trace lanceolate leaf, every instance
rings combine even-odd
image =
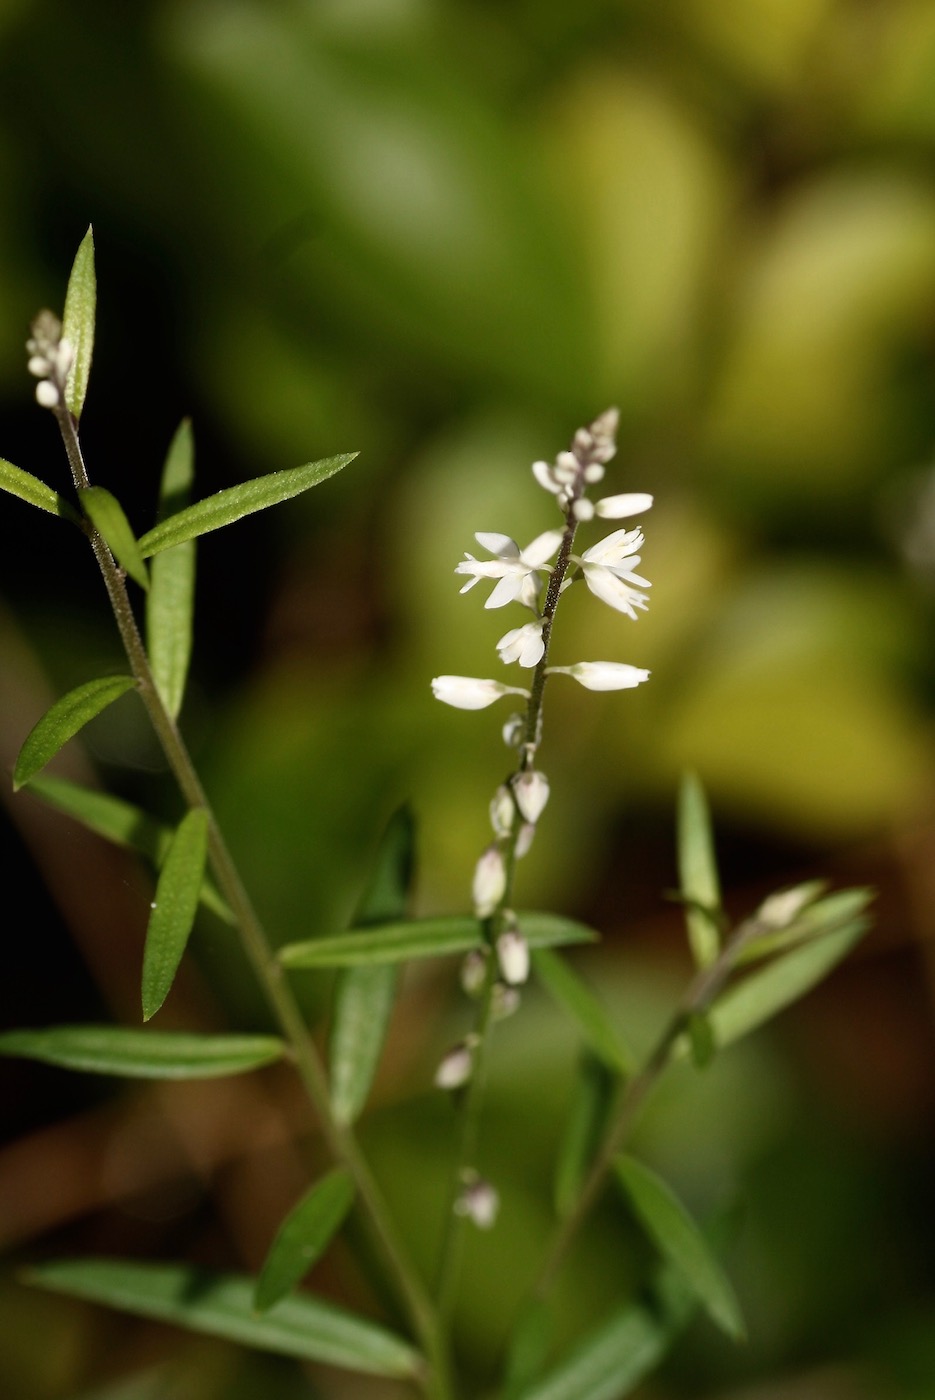
[[[170,845],[157,884],[154,903],[149,922],[144,953],[142,984],[143,1019],[148,1021],[160,1008],[169,992],[193,925],[206,862],[208,825],[204,809],[196,808],[189,811],[182,820]]]
[[[133,678],[128,676],[113,676],[90,681],[76,688],[53,704],[27,737],[16,760],[13,779],[14,790],[18,789],[40,771],[68,740],[78,733],[82,727],[135,684]]]
[[[766,932],[745,947],[738,958],[739,964],[761,959],[796,945],[818,938],[846,927],[863,914],[874,897],[872,890],[865,888],[854,888],[835,892],[811,904],[789,925],[774,932]]]
[[[255,1308],[264,1313],[293,1290],[324,1251],[349,1211],[355,1195],[354,1183],[346,1171],[339,1169],[330,1173],[310,1189],[284,1220],[273,1242],[256,1285]]]
[[[575,1083],[565,1126],[556,1159],[554,1193],[555,1207],[559,1216],[566,1215],[578,1199],[580,1188],[606,1128],[615,1090],[620,1078],[596,1056],[588,1052],[583,1057]]]
[[[735,1339],[742,1339],[745,1330],[737,1299],[731,1286],[701,1232],[669,1186],[645,1165],[629,1155],[623,1155],[615,1163],[617,1175],[643,1225],[663,1255],[681,1274],[685,1281],[716,1323]]]
[[[134,850],[147,857],[156,868],[161,867],[174,834],[173,829],[161,823],[135,806],[104,792],[84,787],[61,778],[42,775],[29,780],[29,791],[77,820],[84,826],[117,845]],[[200,898],[205,907],[229,924],[235,924],[234,916],[206,874],[202,883]]]
[[[405,1341],[379,1326],[335,1306],[304,1295],[287,1298],[265,1316],[254,1311],[254,1281],[251,1277],[210,1272],[179,1264],[147,1264],[104,1259],[78,1259],[49,1262],[32,1268],[25,1275],[27,1283],[249,1346],[298,1359],[318,1361],[356,1371],[398,1378],[411,1378],[423,1368],[421,1358]]]
[[[533,1298],[524,1305],[511,1330],[504,1371],[503,1400],[515,1400],[534,1380],[542,1371],[548,1354],[552,1324],[548,1306],[541,1300]]]
[[[69,520],[80,525],[80,516],[63,496],[49,488],[42,481],[5,460],[0,458],[0,488],[24,501],[49,513]]]
[[[96,305],[96,276],[95,272],[93,234],[90,226],[78,249],[73,265],[66,294],[61,334],[70,341],[74,351],[74,359],[66,381],[65,399],[67,407],[76,420],[80,418],[87,390],[94,344]]]
[[[0,1034],[0,1054],[37,1060],[77,1071],[134,1078],[174,1080],[211,1078],[237,1074],[274,1062],[284,1055],[285,1045],[277,1037],[254,1035],[202,1035],[107,1026],[73,1025],[34,1030],[16,1030]]]
[[[195,540],[189,540],[156,554],[151,566],[151,583],[146,603],[147,647],[156,685],[164,704],[174,718],[179,715],[184,695],[192,647],[196,552]],[[160,517],[165,517],[186,506],[189,501],[194,472],[194,447],[190,421],[184,419],[170,445],[163,472],[160,494]]]
[[[624,1074],[630,1074],[635,1066],[635,1058],[623,1041],[602,1005],[570,965],[559,955],[547,949],[537,949],[533,954],[533,965],[537,976],[557,1003],[572,1017],[586,1041],[602,1061],[612,1069]]]
[[[86,514],[100,534],[122,568],[144,589],[149,588],[149,576],[135,537],[120,503],[111,493],[100,487],[88,487],[81,492],[80,499]]]
[[[681,894],[685,902],[685,913],[689,942],[696,964],[703,967],[713,962],[719,950],[720,938],[718,923],[721,906],[720,889],[709,810],[704,790],[696,774],[688,772],[683,777],[679,794],[677,827],[678,861]]]
[[[296,468],[270,474],[221,491],[174,514],[162,521],[140,539],[139,545],[144,558],[234,522],[247,515],[295,496],[331,477],[354,459],[357,453],[341,454]]]
[[[483,945],[481,926],[475,918],[466,915],[440,917],[385,924],[369,929],[348,932],[284,946],[279,951],[280,960],[288,967],[348,967],[369,964],[396,963],[413,959],[461,953]],[[546,913],[519,913],[518,919],[522,931],[531,947],[595,941],[597,935],[584,925]]]

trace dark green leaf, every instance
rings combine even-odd
[[[535,1379],[542,1371],[548,1354],[552,1329],[552,1322],[548,1306],[541,1300],[533,1299],[524,1305],[511,1331],[504,1372],[502,1400],[515,1400]]]
[[[696,1068],[702,1069],[712,1062],[717,1046],[710,1020],[707,1013],[696,1012],[691,1014],[688,1019],[687,1030],[692,1058]]]
[[[402,806],[394,812],[387,824],[369,874],[369,879],[354,916],[353,926],[357,928],[399,920],[405,915],[410,898],[415,864],[415,825],[411,810],[408,806]]]
[[[583,1056],[574,1087],[569,1111],[556,1160],[554,1196],[558,1216],[565,1216],[577,1201],[581,1186],[604,1134],[619,1078],[595,1055],[587,1053]]]
[[[14,769],[13,786],[16,791],[37,774],[63,746],[71,738],[87,723],[136,684],[131,676],[113,676],[90,681],[76,688],[53,704],[28,735],[19,753]]]
[[[679,794],[677,831],[680,889],[685,905],[685,913],[689,942],[696,964],[701,967],[709,965],[716,958],[720,943],[721,896],[710,815],[704,790],[697,775],[688,771],[683,776]]]
[[[537,976],[557,1003],[572,1017],[586,1041],[598,1056],[612,1069],[624,1074],[630,1074],[635,1066],[635,1058],[623,1041],[605,1010],[587,986],[565,959],[547,949],[537,949],[533,954],[533,965]]]
[[[135,537],[125,514],[119,502],[111,493],[100,487],[89,487],[80,492],[80,500],[86,514],[103,539],[122,568],[144,589],[149,588],[149,576]]]
[[[71,816],[87,828],[115,844],[138,852],[146,857],[157,868],[161,867],[174,834],[173,829],[161,823],[133,805],[104,792],[86,788],[64,779],[44,775],[31,778],[28,790],[59,810]],[[235,923],[233,914],[206,874],[202,883],[200,898],[205,907],[229,924]]]
[[[421,1370],[421,1359],[405,1341],[379,1326],[335,1306],[305,1295],[285,1299],[269,1313],[258,1317],[253,1306],[254,1280],[246,1276],[218,1274],[186,1265],[137,1263],[103,1259],[75,1259],[49,1262],[29,1269],[24,1278],[31,1284],[263,1350],[300,1359],[318,1361],[356,1371],[398,1378],[412,1377]]]
[[[346,466],[357,454],[341,454],[296,468],[273,473],[221,491],[176,513],[162,521],[140,539],[139,546],[144,558],[234,522],[249,514],[289,499],[322,482]]]
[[[402,962],[406,960],[459,953],[484,946],[480,924],[472,915],[440,917],[385,924],[372,928],[348,932],[284,946],[279,952],[280,960],[288,967],[344,967]],[[597,935],[585,926],[555,915],[523,912],[518,915],[520,927],[531,947],[594,941]]]
[[[72,268],[66,294],[61,334],[70,341],[74,351],[74,359],[66,381],[65,395],[66,405],[75,419],[80,419],[87,390],[94,344],[96,307],[96,282],[93,234],[90,226],[77,251]]]
[[[346,1171],[337,1168],[312,1187],[287,1216],[276,1235],[257,1282],[255,1294],[255,1306],[258,1311],[265,1312],[292,1291],[322,1254],[339,1228],[353,1204],[355,1189],[352,1179]]]
[[[49,488],[42,481],[5,460],[0,458],[0,489],[4,490],[16,497],[49,513],[71,521],[80,525],[80,516],[63,496]]]
[[[75,1025],[33,1030],[19,1030],[0,1033],[0,1054],[38,1060],[76,1071],[145,1079],[204,1079],[241,1073],[280,1060],[286,1047],[277,1037],[253,1035],[205,1035],[103,1026]]]
[[[183,818],[168,849],[157,883],[154,903],[148,925],[143,964],[142,987],[143,1018],[148,1021],[160,1008],[169,992],[194,922],[206,863],[208,830],[207,813],[201,808],[193,808]]]
[[[146,602],[147,648],[155,682],[163,702],[174,719],[178,716],[183,700],[192,648],[196,552],[195,540],[189,540],[157,554],[151,565],[151,584]],[[187,505],[194,476],[194,446],[190,421],[182,422],[170,445],[162,475],[159,516],[163,518]]]

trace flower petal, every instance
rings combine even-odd
[[[512,538],[498,532],[475,532],[475,539],[485,548],[495,555],[502,558],[518,558],[520,554],[519,547]]]
[[[595,509],[597,516],[614,519],[624,518],[647,511],[653,504],[653,495],[646,493],[626,493],[604,498],[596,502]]]
[[[563,531],[558,528],[544,532],[537,537],[521,552],[521,560],[532,569],[538,568],[546,563],[558,549],[563,537]]]

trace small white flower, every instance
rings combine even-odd
[[[549,667],[549,674],[558,673],[570,675],[586,688],[596,691],[601,691],[634,688],[648,679],[650,672],[624,663],[598,662],[593,663],[581,662],[568,667]]]
[[[461,966],[460,977],[461,987],[468,996],[477,997],[483,989],[487,975],[487,963],[489,955],[487,949],[474,948],[466,954]]]
[[[541,659],[545,649],[542,633],[543,621],[540,619],[509,631],[497,642],[497,648],[501,661],[508,664],[516,660],[521,667],[534,668]]]
[[[472,886],[472,895],[475,915],[480,919],[486,919],[493,913],[506,891],[506,869],[502,854],[497,845],[491,844],[484,852],[476,866]]]
[[[548,779],[543,773],[536,770],[528,770],[515,775],[512,781],[513,793],[521,814],[526,822],[534,824],[538,820],[548,801],[550,789]]]
[[[469,1219],[480,1229],[491,1229],[495,1223],[500,1203],[498,1193],[491,1183],[472,1172],[467,1174],[461,1191],[454,1205],[454,1212]]]
[[[505,838],[510,835],[516,818],[516,804],[507,785],[501,785],[495,793],[490,805],[490,820],[495,835],[499,838]]]
[[[509,986],[519,986],[526,982],[529,975],[530,963],[529,948],[521,933],[516,929],[508,929],[497,938],[496,945],[497,956],[504,982]]]
[[[508,986],[500,982],[496,982],[492,990],[491,1001],[491,1016],[494,1021],[501,1021],[507,1019],[518,1010],[521,1000],[520,994],[517,988]]]
[[[502,727],[502,735],[503,741],[508,748],[518,748],[523,741],[525,730],[525,720],[523,716],[517,713],[513,713]]]
[[[483,578],[498,580],[485,604],[485,608],[498,608],[516,600],[534,609],[540,588],[539,573],[560,547],[563,531],[551,530],[539,535],[522,552],[515,541],[503,534],[488,532],[475,533],[476,540],[496,557],[487,561],[478,561],[470,554],[456,566],[455,572],[472,576],[460,591],[465,593]]]
[[[587,585],[591,592],[617,610],[636,618],[635,608],[646,608],[648,597],[638,589],[651,586],[649,581],[632,571],[640,562],[638,551],[644,542],[643,532],[637,528],[630,531],[624,529],[616,531],[584,552],[581,556],[572,556],[573,560],[580,565]]]
[[[454,707],[469,710],[476,710],[485,708],[504,695],[513,694],[529,698],[529,692],[520,688],[508,686],[494,680],[448,675],[433,678],[431,684],[435,698]]]
[[[525,822],[520,827],[517,836],[514,849],[514,854],[517,859],[521,859],[527,854],[531,847],[535,834],[536,828],[533,823]]]
[[[434,1081],[435,1087],[451,1090],[461,1087],[470,1080],[473,1068],[474,1046],[468,1039],[451,1048],[443,1058],[436,1071]]]
[[[604,498],[596,502],[595,511],[599,517],[614,519],[626,518],[643,512],[649,509],[653,503],[653,496],[646,493],[626,493]]]

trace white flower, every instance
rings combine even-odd
[[[515,775],[512,780],[512,787],[516,802],[521,814],[526,822],[534,824],[538,820],[548,801],[550,789],[548,779],[543,773],[536,770],[529,770]]]
[[[443,1058],[436,1071],[434,1081],[436,1087],[444,1089],[455,1089],[464,1085],[470,1079],[473,1068],[473,1045],[466,1040],[453,1047]]]
[[[545,649],[542,633],[543,621],[540,619],[509,631],[497,642],[497,648],[501,661],[508,663],[518,661],[521,666],[527,668],[535,667],[541,659]]]
[[[523,689],[508,686],[494,680],[448,675],[433,678],[431,684],[435,698],[454,707],[469,710],[476,710],[485,708],[502,696],[510,694],[521,695],[529,699],[529,692]]]
[[[517,929],[508,929],[497,938],[496,945],[497,957],[504,982],[509,986],[519,986],[526,982],[529,976],[530,962],[529,949],[526,941]]]
[[[478,561],[470,554],[456,566],[455,573],[472,575],[460,591],[465,593],[482,578],[498,580],[485,604],[485,608],[498,608],[518,599],[524,606],[535,607],[540,587],[539,573],[559,548],[564,533],[560,530],[551,530],[539,535],[522,552],[515,541],[503,534],[488,532],[475,533],[476,540],[496,557],[490,561]]]
[[[568,667],[549,667],[549,673],[560,673],[570,675],[589,690],[601,691],[634,688],[648,679],[650,672],[624,663],[598,662],[593,663],[581,662]]]
[[[510,835],[516,818],[516,805],[508,787],[503,784],[498,787],[490,804],[489,808],[491,824],[495,835],[499,838],[505,838]]]
[[[624,518],[641,513],[649,509],[653,503],[653,496],[646,493],[626,493],[604,498],[596,502],[595,511],[597,515],[604,518],[617,519]]]
[[[580,565],[587,585],[591,592],[617,610],[636,618],[635,608],[646,608],[648,597],[639,591],[639,587],[650,587],[650,582],[632,571],[640,562],[638,551],[644,542],[643,532],[637,528],[630,531],[624,529],[616,531],[584,552],[581,556],[572,556],[573,560]]]
[[[490,1182],[471,1173],[467,1178],[454,1205],[454,1212],[469,1219],[480,1229],[490,1229],[494,1225],[498,1212],[500,1203],[498,1193]]]
[[[480,919],[488,918],[494,911],[505,893],[507,880],[506,869],[502,854],[496,845],[492,844],[484,852],[477,864],[473,878],[472,893],[475,914]]]

